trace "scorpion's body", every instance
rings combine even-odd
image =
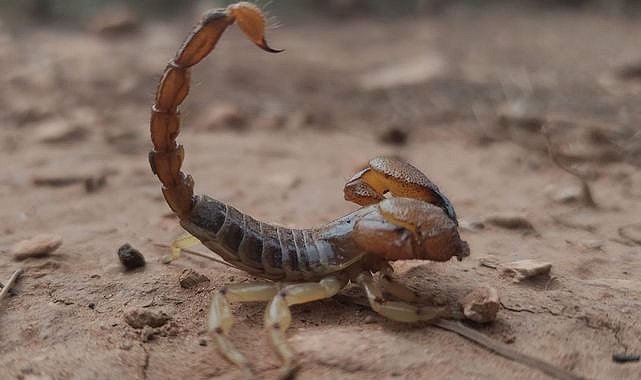
[[[388,260],[376,255],[372,255],[357,244],[353,234],[356,225],[368,220],[381,221],[381,204],[375,204],[363,207],[351,213],[324,225],[307,229],[294,229],[258,221],[233,207],[207,196],[196,196],[194,204],[194,208],[187,218],[181,220],[181,225],[191,234],[233,266],[257,276],[276,281],[317,281],[329,275],[335,275],[344,282],[355,279],[357,275],[365,271],[377,272],[387,265]],[[436,229],[443,239],[457,239],[455,224],[443,213],[435,212],[435,216],[443,227]],[[447,261],[453,253],[441,250],[436,252],[431,256],[432,260],[438,259],[437,254]],[[398,202],[397,198],[383,200],[383,208],[389,203]],[[417,202],[425,202],[407,199],[402,201]],[[422,207],[439,208],[427,204]],[[444,248],[457,246],[443,244]],[[433,235],[432,241],[438,237]]]
[[[223,355],[251,375],[248,362],[233,346],[227,337],[233,322],[229,305],[233,302],[254,301],[269,301],[265,315],[265,324],[273,343],[284,362],[283,373],[288,376],[293,368],[293,354],[286,342],[284,332],[291,320],[289,306],[331,297],[351,281],[363,287],[373,310],[390,319],[406,322],[427,321],[443,316],[443,308],[416,306],[409,304],[416,297],[412,291],[391,280],[389,261],[412,259],[446,261],[453,257],[461,259],[469,254],[468,244],[459,238],[455,211],[449,201],[421,171],[398,159],[381,157],[371,160],[368,167],[352,177],[345,186],[345,198],[363,207],[328,224],[309,229],[292,229],[259,222],[228,205],[206,196],[194,196],[192,177],[180,171],[185,151],[175,142],[180,128],[179,107],[189,92],[191,67],[201,61],[213,49],[224,30],[235,21],[256,45],[269,52],[276,52],[265,43],[263,15],[255,5],[242,2],[207,14],[187,38],[165,69],[157,90],[150,121],[151,137],[154,147],[149,156],[151,167],[162,183],[162,190],[168,204],[180,219],[182,226],[231,265],[247,272],[274,281],[270,282],[231,285],[220,289],[214,294],[207,327]],[[387,301],[383,295],[384,290],[402,301]],[[372,276],[378,272],[383,273],[378,282]]]

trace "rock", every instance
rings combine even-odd
[[[128,270],[134,269],[145,265],[145,260],[143,255],[129,244],[125,242],[118,250],[118,257],[123,266]]]
[[[408,132],[404,129],[399,127],[391,126],[383,131],[379,136],[378,139],[381,143],[397,146],[401,146],[406,145],[408,138]]]
[[[191,269],[184,269],[179,278],[179,282],[182,288],[190,288],[194,287],[200,283],[210,281],[208,277],[197,272]]]
[[[131,34],[139,30],[140,26],[140,20],[137,14],[132,9],[123,6],[104,10],[100,13],[100,17],[94,20],[91,29],[96,33],[105,36],[111,36]]]
[[[88,136],[88,131],[84,128],[77,124],[71,123],[63,119],[49,119],[51,120],[46,120],[36,127],[33,133],[36,140],[42,143],[55,144],[83,140]]]
[[[59,248],[62,244],[62,237],[55,234],[41,234],[30,239],[21,241],[17,243],[12,247],[10,252],[16,260],[24,260],[28,258],[39,258],[47,256]]]
[[[215,130],[228,129],[239,130],[244,129],[247,125],[247,120],[243,115],[240,108],[236,105],[230,104],[224,104],[213,108],[206,112],[198,124],[198,128],[202,130]]]
[[[275,110],[273,111],[266,111],[261,113],[253,120],[252,124],[253,128],[260,130],[275,130],[284,128],[287,122],[287,118],[283,112]]]
[[[477,221],[472,221],[464,219],[459,219],[459,228],[465,231],[472,232],[478,232],[484,229],[485,225],[481,222]]]
[[[169,315],[162,311],[158,311],[141,308],[134,308],[126,311],[123,316],[124,319],[127,324],[136,329],[142,329],[145,327],[156,328],[165,325],[171,318]]]
[[[404,59],[365,73],[360,78],[360,85],[364,90],[389,89],[407,85],[414,85],[426,82],[432,79],[443,76],[447,69],[446,61],[433,53],[432,54],[420,56],[413,59]]]
[[[514,230],[535,231],[535,230],[531,223],[523,216],[517,214],[505,213],[503,214],[497,214],[489,216],[485,219],[485,223],[496,226],[502,228]]]
[[[566,204],[576,203],[581,199],[582,195],[582,189],[578,187],[566,187],[556,191],[551,198],[556,202]]]
[[[464,297],[462,301],[463,311],[466,318],[479,323],[487,323],[495,320],[500,306],[500,303],[497,290],[489,286],[481,286],[474,289]]]
[[[616,353],[612,355],[612,361],[618,363],[637,362],[641,359],[641,355],[622,353]]]
[[[490,268],[495,269],[499,266],[499,258],[493,255],[486,255],[479,258],[479,264],[482,266]]]
[[[519,282],[525,279],[542,275],[549,275],[552,265],[551,263],[539,261],[531,259],[526,259],[505,264],[501,264],[498,268],[503,275],[513,278],[515,282]]]

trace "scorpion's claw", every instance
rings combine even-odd
[[[423,173],[413,166],[395,157],[377,157],[369,161],[369,166],[355,174],[347,183],[344,189],[345,199],[363,206],[377,203],[384,199],[384,194],[389,193],[396,197],[411,198],[428,202],[441,208],[454,223],[458,224],[456,213],[451,203],[440,191],[437,186],[428,179]]]

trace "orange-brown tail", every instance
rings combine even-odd
[[[251,41],[264,50],[270,52],[280,52],[267,46],[264,35],[265,23],[263,14],[256,5],[246,2],[240,2],[219,10],[208,12],[181,45],[172,61],[166,66],[156,92],[155,102],[152,107],[150,123],[151,139],[154,147],[149,154],[149,159],[152,170],[162,182],[162,192],[170,208],[182,219],[190,213],[193,207],[193,192],[194,182],[191,176],[182,172],[181,167],[184,156],[183,147],[175,142],[180,129],[180,117],[178,108],[188,94],[190,85],[190,67],[196,65],[210,53],[227,27],[236,22]]]

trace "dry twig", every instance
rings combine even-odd
[[[559,168],[576,177],[580,181],[582,186],[581,197],[582,203],[586,206],[592,208],[599,208],[592,196],[592,193],[588,183],[584,176],[561,162],[558,151],[555,150],[551,140],[551,136],[546,124],[544,124],[541,129],[546,141],[548,154],[550,158]]]
[[[460,322],[445,320],[440,320],[432,323],[436,326],[451,332],[458,334],[467,339],[474,342],[487,349],[505,358],[527,366],[531,368],[539,370],[549,376],[559,380],[585,380],[585,378],[570,373],[552,365],[542,360],[521,353],[502,343],[492,339],[473,329],[466,327]]]
[[[13,274],[5,285],[0,292],[0,302],[4,299],[15,282],[22,273],[23,272],[22,268],[18,268]]]

